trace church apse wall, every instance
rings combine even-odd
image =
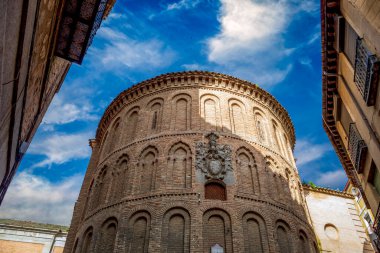
[[[75,209],[64,253],[112,252],[317,252],[316,240],[307,213],[299,176],[295,165],[292,151],[295,141],[293,125],[286,111],[270,94],[253,84],[229,76],[210,72],[195,71],[166,74],[140,83],[121,93],[106,110],[99,124],[95,139],[90,142],[93,152]]]

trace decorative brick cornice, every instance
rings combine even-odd
[[[96,135],[97,141],[101,140],[108,126],[114,117],[127,105],[135,101],[148,94],[160,91],[164,91],[169,89],[186,87],[209,88],[215,88],[224,90],[247,96],[264,105],[276,115],[282,122],[290,138],[290,142],[294,149],[295,139],[295,131],[289,114],[273,96],[255,84],[227,75],[213,72],[203,71],[186,71],[184,72],[179,72],[164,74],[148,80],[139,83],[122,92],[113,100],[104,113],[99,123]]]

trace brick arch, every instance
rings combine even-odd
[[[113,122],[108,132],[108,137],[105,144],[104,150],[104,154],[108,154],[112,152],[119,144],[119,137],[121,130],[121,118],[119,117],[117,117]]]
[[[208,94],[203,94],[200,98],[200,105],[201,125],[201,129],[203,130],[216,131],[221,131],[222,129],[222,120],[220,102],[219,98],[215,95],[206,93]]]
[[[235,98],[231,98],[228,100],[229,116],[230,120],[231,132],[238,135],[242,137],[244,137],[247,132],[246,129],[246,123],[247,119],[245,118],[246,114],[246,108],[245,104],[241,101]]]
[[[151,217],[150,213],[145,210],[141,210],[136,212],[135,212],[130,216],[127,229],[127,235],[126,242],[127,252],[142,252],[147,253],[148,251],[150,236],[151,221]]]
[[[239,193],[254,194],[258,194],[261,192],[260,185],[259,174],[257,166],[255,157],[249,149],[245,147],[239,147],[236,152],[236,162],[238,170],[237,169],[239,183],[238,188]]]
[[[120,155],[116,160],[116,164],[119,165],[125,161],[129,162],[130,159],[128,154],[126,153],[124,153]]]
[[[109,199],[113,202],[117,202],[122,198],[123,198],[126,191],[130,192],[131,176],[131,174],[129,168],[129,156],[125,153],[124,153],[118,157],[114,163],[114,165],[111,172],[112,178],[112,180]]]
[[[253,114],[255,125],[255,131],[257,138],[258,139],[260,143],[270,145],[270,139],[268,126],[268,122],[266,118],[266,114],[264,111],[257,107],[253,107]]]
[[[110,252],[110,253],[114,251],[116,238],[118,229],[118,221],[116,217],[111,216],[104,221],[100,228],[100,238],[97,240],[95,250],[94,252],[102,253],[103,252]]]
[[[181,207],[171,207],[163,216],[162,222],[161,247],[161,251],[171,253],[190,252],[190,238],[191,220],[189,212],[185,209]]]
[[[285,153],[285,149],[281,136],[281,129],[279,125],[279,123],[275,122],[277,121],[273,119],[271,120],[272,132],[272,137],[274,141],[274,145],[277,149],[279,154],[280,154],[285,157],[286,157]]]
[[[274,186],[273,187],[269,193],[269,194],[273,200],[277,201],[284,202],[286,197],[282,195],[284,195],[282,191],[284,184],[283,180],[281,178],[282,173],[281,172],[277,162],[272,158],[274,157],[267,155],[269,156],[265,156],[265,168],[267,176],[268,183],[269,183]]]
[[[95,181],[93,195],[92,194],[91,201],[90,210],[93,210],[103,204],[106,203],[109,189],[111,184],[111,167],[107,164],[106,164],[101,167],[95,175]]]
[[[212,208],[203,213],[203,248],[204,252],[209,252],[213,245],[218,244],[224,248],[224,252],[227,253],[233,252],[232,232],[231,221],[230,215],[222,209]]]
[[[149,152],[151,152],[155,153],[158,158],[159,152],[156,146],[152,145],[149,145],[145,147],[141,150],[139,157],[139,159],[140,161],[142,157]]]
[[[162,217],[171,210],[174,209],[181,209],[189,213],[190,218],[195,217],[196,217],[197,213],[198,210],[194,210],[194,207],[191,205],[187,204],[187,203],[180,200],[176,200],[178,201],[173,201],[169,203],[162,208],[156,212],[155,213],[155,218],[158,219]]]
[[[125,137],[123,139],[123,143],[128,143],[132,142],[135,138],[136,136],[136,132],[138,128],[139,116],[140,112],[140,108],[139,106],[135,106],[130,109],[125,114],[123,118],[127,120],[124,120],[124,124],[123,129],[125,133]]]
[[[300,229],[298,232],[298,247],[300,251],[301,252],[306,253],[310,253],[311,251],[311,246],[309,240],[309,238],[307,234],[304,230]]]
[[[168,184],[168,187],[173,188],[192,188],[192,152],[190,147],[185,142],[179,141],[172,145],[169,150],[167,162],[168,164],[166,173],[168,173],[166,177],[170,180],[170,184]]]
[[[80,250],[81,253],[89,253],[94,251],[92,250],[94,246],[93,247],[94,242],[93,238],[94,230],[92,226],[89,226],[85,231],[83,234],[82,239],[79,246]]]
[[[107,131],[103,136],[103,137],[100,143],[100,153],[99,151],[100,157],[104,158],[106,155],[107,150],[106,149],[106,141],[108,140],[108,136],[109,132]]]
[[[277,243],[278,249],[280,253],[289,253],[293,252],[294,248],[294,244],[292,239],[291,228],[287,222],[281,219],[276,220],[275,233],[275,238]]]
[[[83,220],[86,214],[89,210],[87,210],[91,208],[91,200],[93,197],[95,184],[95,180],[96,179],[92,178],[89,186],[87,190],[86,198],[84,207],[83,208],[81,216],[81,220]]]
[[[253,252],[261,253],[269,251],[269,246],[268,242],[269,240],[267,231],[268,229],[265,221],[263,217],[259,214],[255,212],[250,211],[243,214],[242,218],[242,222],[244,238],[244,244],[245,252]]]
[[[148,120],[147,124],[148,128],[148,132],[155,133],[159,132],[161,130],[162,120],[164,116],[163,115],[164,103],[164,99],[160,97],[156,97],[151,100],[147,103],[147,107],[146,107],[149,112]]]
[[[138,177],[137,180],[138,184],[133,187],[138,187],[137,191],[140,193],[147,193],[155,190],[156,182],[156,176],[158,164],[158,149],[154,146],[150,145],[144,149],[140,154],[136,176]]]
[[[174,131],[179,131],[190,130],[191,128],[192,114],[191,116],[192,102],[192,96],[186,93],[175,94],[171,99],[172,103],[171,108],[171,113],[170,117],[171,117],[170,129]],[[179,102],[184,101],[185,103],[186,104],[182,103]]]

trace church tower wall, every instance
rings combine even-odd
[[[287,113],[274,97],[254,84],[222,74],[196,71],[167,74],[142,82],[121,93],[110,105],[100,121],[95,140],[91,142],[93,153],[80,195],[76,204],[71,227],[64,253],[111,252],[210,252],[212,247],[222,247],[225,252],[316,252],[316,241],[309,219],[299,177],[292,152],[295,141],[293,125]]]

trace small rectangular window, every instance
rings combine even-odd
[[[350,62],[353,67],[355,64],[356,47],[356,43],[358,36],[357,34],[347,21],[345,24],[344,43],[344,53]]]
[[[158,114],[156,110],[153,115],[152,124],[152,128],[153,130],[157,128],[157,120]]]
[[[373,160],[372,160],[370,169],[368,177],[368,182],[376,189],[377,193],[379,193],[380,195],[380,174],[378,170],[376,165]]]
[[[341,123],[346,133],[347,136],[349,133],[350,124],[353,123],[353,120],[352,120],[350,115],[344,104],[341,101],[340,106],[339,115],[339,119],[338,119]]]

